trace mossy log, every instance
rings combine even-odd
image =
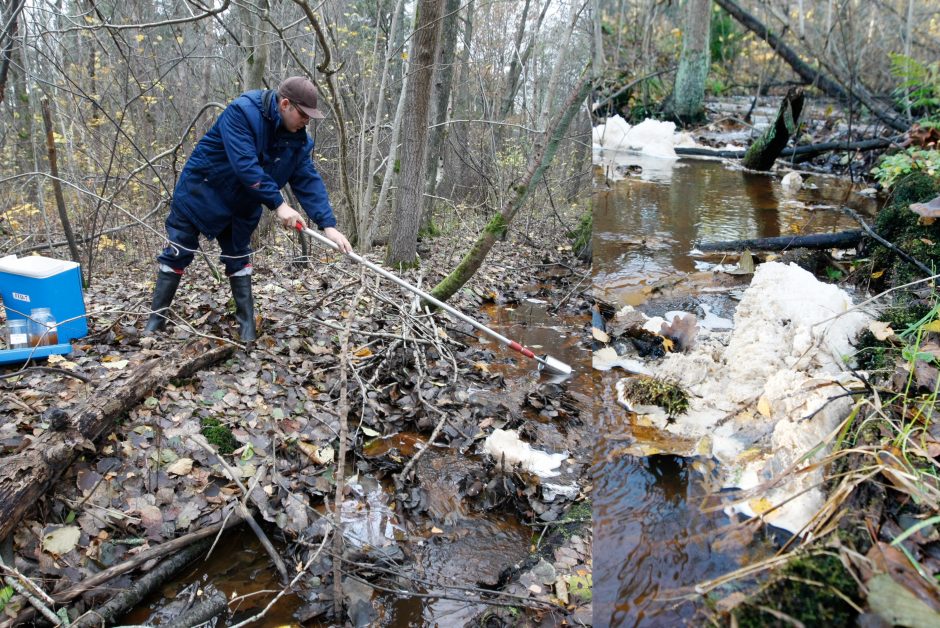
[[[234,352],[234,345],[218,345],[213,341],[199,340],[189,344],[172,360],[158,356],[139,365],[124,378],[106,382],[81,406],[73,412],[70,421],[62,431],[48,430],[36,438],[20,452],[0,458],[0,539],[5,538],[40,497],[51,487],[84,449],[92,447],[97,440],[113,428],[115,421],[137,405],[153,390],[162,386],[172,378],[186,379],[199,371],[226,358]]]
[[[580,108],[591,89],[591,83],[585,76],[571,92],[559,111],[548,125],[544,135],[538,136],[528,161],[526,172],[507,199],[501,212],[492,219],[453,271],[431,290],[429,294],[442,301],[446,301],[466,284],[480,267],[497,240],[504,238],[509,225],[531,195],[531,190],[536,188],[550,164],[575,114]]]
[[[744,156],[742,163],[745,167],[753,170],[764,171],[770,170],[774,163],[798,128],[804,101],[803,90],[798,87],[791,87],[787,92],[779,108],[774,122],[748,149]]]
[[[832,233],[771,237],[697,244],[696,248],[702,251],[742,251],[746,249],[754,251],[778,251],[797,248],[819,249],[840,248],[848,248],[857,246],[861,241],[863,234],[863,230],[850,230]]]

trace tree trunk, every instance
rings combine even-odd
[[[686,124],[699,121],[704,118],[704,98],[705,84],[710,63],[710,49],[709,45],[711,8],[711,0],[686,0],[686,12],[681,54],[673,91],[671,113],[682,122]]]
[[[5,10],[0,11],[3,19],[2,30],[0,34],[0,104],[5,100],[7,82],[16,37],[19,14],[25,4],[25,0],[15,0],[6,4]]]
[[[417,234],[424,201],[428,128],[432,98],[433,77],[440,38],[443,0],[420,0],[417,10],[410,57],[413,70],[409,79],[407,89],[407,109],[403,127],[403,139],[400,183],[401,189],[393,220],[394,228],[390,234],[390,242],[386,262],[389,266],[396,267],[414,264],[417,256]]]
[[[457,18],[459,14],[460,0],[446,0],[442,28],[439,61],[435,91],[436,100],[432,117],[433,125],[430,134],[427,159],[427,194],[432,197],[436,195],[439,166],[443,153],[443,147],[447,132],[446,122],[453,84],[455,53],[455,47],[443,43],[455,41],[457,34]],[[432,213],[430,209],[434,204],[432,199],[426,204],[421,221],[421,228],[429,228],[432,221]]]
[[[784,43],[781,38],[770,31],[767,27],[754,17],[746,12],[732,0],[715,0],[716,3],[746,28],[768,43],[777,55],[784,59],[802,79],[832,97],[845,101],[850,100],[850,94],[838,83],[811,67],[800,58],[799,54]],[[898,118],[897,112],[888,110],[857,89],[851,95],[867,106],[878,118],[893,128],[903,132],[909,128],[909,124]]]
[[[41,102],[43,119],[46,133],[46,142],[52,183],[58,211],[65,236],[69,244],[70,255],[75,263],[81,263],[80,255],[68,215],[58,170],[57,158],[51,114],[48,100],[44,98]]]
[[[92,443],[112,429],[116,420],[138,404],[150,391],[161,386],[170,378],[187,378],[196,372],[229,356],[234,352],[234,345],[214,346],[206,341],[196,341],[187,346],[178,360],[168,361],[162,358],[155,358],[140,365],[125,378],[104,383],[92,397],[75,411],[69,427],[63,431],[48,430],[30,443],[28,447],[17,453],[0,458],[0,540],[6,537],[33,505],[56,481],[88,444]]]
[[[519,77],[524,64],[522,57],[522,44],[531,0],[525,0],[516,33],[514,45],[510,51],[511,59],[506,78],[505,92],[500,106],[499,119],[504,121],[512,111],[514,98],[518,89]],[[546,0],[546,9],[551,0]]]
[[[268,63],[268,41],[267,30],[262,28],[261,19],[255,12],[255,10],[239,4],[237,10],[240,14],[244,25],[242,33],[242,46],[247,52],[241,73],[243,91],[265,88],[264,76]],[[257,10],[268,11],[267,1],[263,0],[256,5],[249,5],[253,7],[257,5]]]
[[[380,203],[372,200],[376,177],[375,173],[379,152],[379,140],[386,110],[386,87],[391,69],[396,54],[391,45],[397,39],[399,30],[403,28],[399,19],[403,0],[399,0],[393,9],[390,28],[384,51],[381,77],[372,98],[375,111],[373,118],[370,148],[367,152],[362,142],[360,184],[365,186],[360,196],[359,206],[356,211],[357,230],[360,236],[359,247],[361,252],[368,252],[372,250],[375,229],[379,219]],[[393,123],[392,138],[389,148],[390,154],[396,151],[398,129]],[[377,30],[376,50],[380,49]],[[400,120],[396,108],[396,124]],[[380,199],[384,198],[380,191]]]
[[[453,110],[461,112],[461,116],[469,118],[472,110],[470,99],[470,69],[471,47],[473,35],[473,25],[475,5],[475,0],[468,0],[465,23],[462,38],[462,52],[460,72],[458,82],[458,98]]]
[[[496,240],[504,235],[510,223],[529,197],[532,189],[537,186],[550,163],[574,116],[589,93],[592,86],[591,81],[583,77],[570,94],[555,117],[536,141],[527,164],[527,171],[505,203],[502,211],[493,218],[454,270],[431,290],[432,296],[444,302],[462,287],[479,269]]]
[[[742,165],[747,168],[763,171],[770,170],[777,158],[786,146],[791,136],[795,134],[798,128],[804,100],[803,90],[798,87],[790,87],[779,108],[774,122],[748,149],[742,161]]]

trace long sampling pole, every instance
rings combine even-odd
[[[551,373],[568,376],[572,373],[572,367],[565,363],[548,355],[538,356],[530,349],[504,336],[438,299],[394,274],[362,257],[354,252],[344,254],[358,263],[452,315],[525,356],[534,360],[539,364],[539,370],[545,370]],[[304,227],[302,223],[296,222],[296,229],[338,252],[339,246],[323,235],[309,228]]]

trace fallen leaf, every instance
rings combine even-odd
[[[81,535],[81,529],[77,526],[64,526],[43,536],[42,541],[42,549],[45,551],[55,555],[62,555],[67,553],[74,549]]]
[[[592,327],[592,334],[594,339],[607,345],[610,341],[610,336],[604,331],[596,327]]]
[[[749,499],[748,504],[752,510],[756,515],[760,515],[766,513],[774,507],[773,503],[766,498],[762,498]]]
[[[435,526],[436,527],[432,527],[430,532],[433,534],[442,534],[443,532],[443,530]]]
[[[769,401],[766,397],[762,395],[759,400],[757,405],[757,409],[760,414],[764,417],[769,419],[772,418],[772,409]]]
[[[117,370],[121,370],[127,367],[130,361],[126,360],[108,361],[103,361],[102,366],[109,369]]]
[[[895,581],[888,574],[880,574],[873,577],[867,584],[869,590],[867,601],[872,610],[876,613],[890,625],[909,626],[940,626],[940,615],[908,589]]]
[[[167,473],[169,474],[181,476],[187,475],[192,471],[193,465],[193,460],[190,458],[180,458],[170,465],[167,469]]]
[[[335,452],[333,448],[328,446],[322,448],[310,443],[298,440],[297,445],[307,456],[313,463],[321,465],[330,463],[334,460]]]
[[[890,324],[885,322],[875,320],[877,321],[871,321],[868,326],[869,330],[877,340],[884,341],[895,335],[895,333]]]
[[[926,332],[940,332],[940,319],[938,319],[926,324],[921,327],[922,330]]]
[[[363,347],[355,351],[353,355],[359,358],[364,358],[369,357],[373,355],[371,350],[367,347]]]
[[[380,433],[377,431],[364,425],[361,428],[362,432],[368,437],[373,438],[380,436]]]
[[[886,270],[881,270],[871,273],[871,275],[870,275],[872,279],[877,279],[884,275],[885,271]]]

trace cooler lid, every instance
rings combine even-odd
[[[79,267],[79,263],[36,255],[17,258],[14,254],[0,258],[0,272],[34,278],[47,278],[72,269]]]

